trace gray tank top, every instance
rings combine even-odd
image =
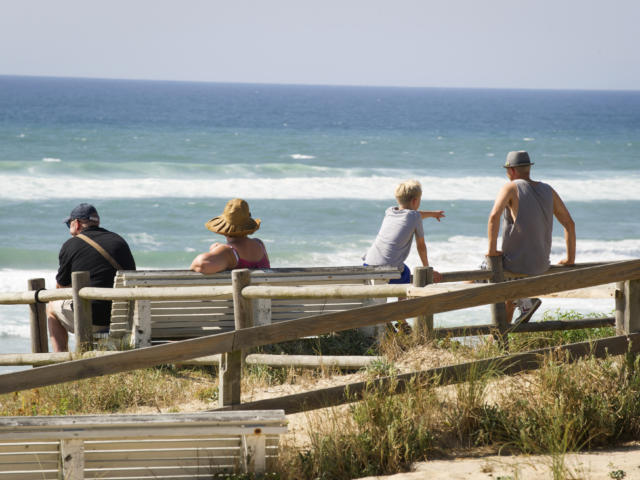
[[[502,227],[502,233],[503,237],[502,248],[504,255],[504,269],[512,272],[535,275],[542,273],[548,269],[550,265],[549,257],[551,249],[553,220],[553,197],[552,188],[547,184],[540,182],[529,182],[519,179],[515,181],[518,192],[519,202],[517,218],[514,222],[509,209],[505,209]]]

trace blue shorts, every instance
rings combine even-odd
[[[390,284],[406,284],[411,283],[411,272],[409,268],[406,264],[403,264],[404,268],[402,272],[401,277],[398,279],[393,279],[388,282]],[[362,264],[365,266],[369,266],[368,264],[364,263]]]
[[[389,281],[389,284],[407,284],[411,283],[411,272],[409,268],[406,264],[403,264],[404,268],[402,272],[401,277],[398,279],[393,279]]]

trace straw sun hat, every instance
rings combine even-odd
[[[211,231],[226,236],[241,236],[248,235],[259,229],[261,223],[260,219],[252,219],[248,204],[245,200],[237,198],[227,202],[222,215],[216,217],[205,223],[206,228]]]

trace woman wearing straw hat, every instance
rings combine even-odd
[[[263,241],[247,237],[260,228],[260,219],[254,220],[251,216],[247,202],[241,199],[232,199],[226,204],[223,214],[212,219],[204,225],[211,231],[225,236],[228,243],[213,243],[210,247],[209,252],[198,255],[191,264],[190,269],[197,272],[208,274],[239,268],[259,269],[270,268],[270,262]]]

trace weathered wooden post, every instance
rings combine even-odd
[[[616,335],[624,335],[625,331],[624,330],[624,282],[617,282],[616,287],[614,292],[615,306]]]
[[[72,272],[72,289],[74,317],[74,331],[76,338],[76,352],[80,352],[92,350],[93,346],[93,336],[92,317],[91,300],[81,298],[79,295],[79,290],[90,285],[90,273],[86,271],[82,272]]]
[[[241,350],[221,354],[220,368],[219,373],[219,407],[241,404],[241,386],[242,364],[243,357]],[[243,297],[241,293],[242,289],[250,284],[251,280],[251,274],[249,269],[238,269],[232,271],[232,293],[234,309],[234,319],[235,329],[237,330],[253,326],[253,308],[251,300]]]
[[[499,334],[494,334],[494,337],[503,343],[504,348],[508,347],[506,331],[508,327],[506,312],[506,308],[504,302],[499,303],[493,304],[491,306],[492,323]],[[497,256],[486,256],[486,263],[489,270],[492,274],[489,280],[490,283],[497,283],[504,282],[503,255]]]
[[[84,441],[81,439],[61,439],[60,444],[60,454],[62,462],[62,477],[66,480],[80,480],[84,479],[85,460],[84,455]]]
[[[627,334],[640,332],[640,280],[635,279],[617,283],[616,296],[616,329],[619,334]]]
[[[31,346],[32,353],[48,353],[48,337],[46,311],[45,304],[38,301],[30,305],[30,324]],[[28,289],[36,292],[45,288],[45,280],[42,278],[28,279]],[[37,300],[37,292],[36,299]]]
[[[433,330],[433,315],[420,315],[415,319],[414,332],[418,338],[427,338],[432,336]],[[433,283],[433,267],[415,267],[413,274],[413,281],[412,285],[415,287],[422,287]]]

